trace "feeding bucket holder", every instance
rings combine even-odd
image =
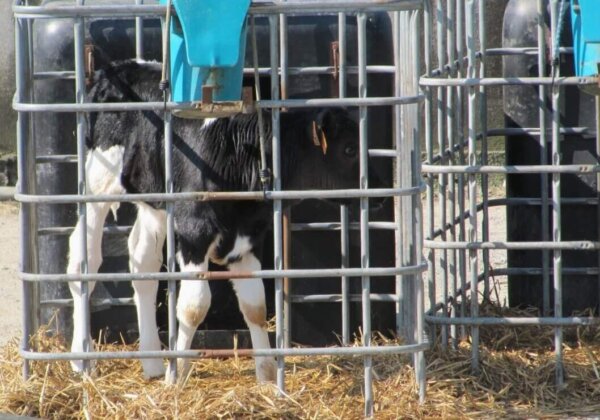
[[[571,17],[573,37],[573,43],[575,70],[575,74],[580,77],[587,76],[593,76],[599,74],[600,56],[600,0],[571,0]]]
[[[171,97],[174,102],[200,102],[197,106],[200,111],[199,117],[218,114],[228,114],[241,111],[241,96],[246,37],[246,17],[251,0],[171,0],[175,10],[169,30],[170,42],[170,65]],[[182,111],[177,115],[193,117],[189,111]],[[224,106],[218,107],[220,101]]]

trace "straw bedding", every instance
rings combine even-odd
[[[362,364],[361,358],[320,357],[287,359],[286,395],[278,396],[272,385],[256,385],[252,359],[199,360],[182,386],[166,386],[161,380],[143,380],[140,362],[119,360],[98,362],[90,377],[82,378],[72,373],[67,362],[33,362],[31,379],[25,382],[21,378],[21,366],[16,339],[1,349],[0,374],[0,412],[49,418],[92,418],[96,419],[167,418],[191,419],[210,418],[359,418],[363,417]],[[558,390],[554,385],[554,354],[552,350],[552,329],[537,327],[514,329],[502,327],[481,328],[481,369],[478,375],[471,375],[469,341],[458,342],[456,348],[443,350],[438,343],[427,355],[427,399],[425,405],[419,405],[409,356],[383,356],[374,358],[376,418],[408,418],[441,417],[464,418],[499,417],[555,417],[600,415],[600,329],[596,327],[572,329],[572,340],[564,347],[566,388]],[[50,337],[43,328],[35,338],[42,351],[67,351],[65,341],[60,337]],[[482,307],[482,314],[505,314],[506,310],[494,307]],[[124,350],[123,344],[100,344],[102,350]],[[378,345],[391,344],[388,339],[377,337]]]

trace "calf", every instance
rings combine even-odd
[[[173,118],[173,176],[175,192],[196,191],[255,191],[260,189],[260,155],[257,113],[224,118],[199,120]],[[102,112],[89,114],[86,168],[88,194],[155,193],[164,191],[164,134],[162,114],[154,111]],[[187,201],[174,203],[175,234],[177,247],[176,257],[181,271],[206,271],[210,261],[238,272],[261,270],[260,259],[263,239],[272,219],[272,203],[253,201]],[[313,189],[354,188],[358,186],[358,126],[342,109],[321,111],[307,110],[281,113],[281,161],[283,189]],[[157,102],[163,97],[157,86],[160,79],[160,64],[126,61],[97,72],[89,94],[91,102]],[[166,216],[161,203],[139,203],[137,217],[128,240],[131,272],[157,272],[161,268]],[[175,313],[179,322],[177,350],[189,349],[194,333],[207,314],[211,301],[209,282],[182,280]],[[265,326],[266,314],[264,287],[261,279],[236,279],[231,282],[236,293],[241,311],[250,331],[253,349],[270,348]],[[133,281],[134,299],[137,310],[141,350],[157,350],[161,348],[155,316],[155,302],[158,283],[153,281]],[[102,261],[101,248],[103,224],[114,203],[88,203],[87,211],[88,272],[97,273]],[[80,303],[80,283],[72,281],[69,285],[74,299],[74,327],[72,351],[83,350],[83,315]],[[82,259],[77,245],[82,227],[78,224],[70,239],[70,250],[67,273],[79,273]],[[256,357],[256,373],[259,381],[272,381],[275,376],[275,362],[271,357]],[[161,359],[142,359],[146,377],[164,375],[164,365]],[[271,139],[271,118],[265,113],[265,136]],[[188,369],[187,358],[180,362],[181,375]],[[269,163],[271,159],[270,141],[266,141],[266,150]],[[81,371],[82,361],[73,361],[74,370]],[[90,294],[95,284],[90,282]]]

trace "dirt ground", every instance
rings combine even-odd
[[[19,253],[18,205],[16,203],[0,202],[0,233],[1,237],[0,242],[0,346],[4,345],[7,341],[16,336],[19,336],[21,331],[21,291],[20,282],[17,277]]]

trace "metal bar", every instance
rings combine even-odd
[[[429,161],[433,160],[433,106],[432,89],[424,86],[420,86],[425,92],[425,110],[424,114],[425,126],[425,138],[426,156]],[[426,0],[424,10],[424,54],[425,74],[431,75],[432,40],[432,8],[430,0]],[[434,178],[430,173],[426,177],[426,196],[428,211],[427,230],[431,238],[435,232],[434,185]],[[430,307],[434,307],[436,303],[435,258],[435,250],[430,248],[427,251],[427,277],[429,300]],[[436,330],[432,329],[431,333],[432,337],[432,341],[436,342]]]
[[[367,76],[366,72],[367,56],[366,33],[366,23],[367,19],[365,13],[358,13],[357,18],[358,52],[358,64],[359,68],[358,83],[358,94],[360,98],[367,98]],[[368,189],[368,142],[367,109],[364,105],[359,110],[359,150],[359,172],[361,189]],[[363,298],[362,303],[362,347],[369,347],[371,342],[371,316],[370,289],[370,276],[362,275],[361,280]],[[368,227],[369,215],[369,207],[368,198],[360,198],[360,220],[361,268],[370,268],[369,247],[369,231]],[[371,417],[373,413],[373,383],[372,360],[371,356],[365,356],[363,363],[364,367],[364,394],[365,408],[364,413],[366,417]]]
[[[418,103],[424,99],[420,94],[416,96],[400,98],[392,97],[346,98],[324,98],[275,100],[275,99],[256,101],[255,106],[260,109],[274,108],[335,107],[380,106],[388,106]],[[165,107],[164,102],[129,102],[95,103],[78,104],[74,103],[57,103],[49,104],[13,102],[13,109],[17,111],[32,112],[102,112],[113,111],[117,112],[126,111],[162,111]],[[176,110],[189,110],[197,108],[192,104],[182,104],[168,101],[166,108],[171,111]]]
[[[254,15],[281,13],[292,14],[296,13],[309,14],[322,14],[334,12],[346,12],[354,14],[368,12],[403,10],[412,10],[421,8],[423,0],[382,0],[375,2],[363,0],[359,1],[345,0],[293,1],[288,1],[281,3],[254,2],[250,5],[249,14]],[[74,6],[23,6],[13,5],[14,17],[31,19],[38,18],[49,18],[62,17],[66,18],[83,17],[99,17],[162,16],[166,14],[166,6],[162,5],[89,5],[84,7],[80,5]]]
[[[346,16],[344,13],[338,13],[338,33],[339,55],[338,86],[339,98],[345,98],[347,95],[347,74],[349,70],[347,63],[347,49]],[[342,276],[341,281],[341,289],[342,299],[341,303],[342,329],[342,343],[345,347],[350,344],[350,300],[349,296],[350,288],[349,278],[346,276]],[[341,267],[346,268],[350,266],[349,227],[349,218],[348,206],[344,204],[340,206],[340,237]],[[358,225],[359,230],[361,225]]]
[[[421,77],[420,84],[426,86],[438,87],[457,86],[465,86],[469,87],[488,86],[523,85],[573,85],[577,86],[586,85],[597,85],[598,81],[597,77],[558,77],[553,81],[553,77],[519,77],[497,78],[489,77],[484,79],[473,76],[472,77],[451,79],[444,79],[429,77]]]
[[[592,251],[600,249],[600,242],[592,241],[566,241],[556,242],[558,241],[542,242],[535,241],[527,242],[506,242],[502,241],[486,242],[479,242],[475,241],[469,242],[458,242],[425,240],[425,246],[437,249],[465,249],[469,250],[498,249],[525,250],[547,249],[552,250],[569,250]]]
[[[437,47],[437,59],[439,67],[445,67],[448,62],[445,45],[447,41],[445,35],[447,22],[443,6],[444,2],[438,1],[436,4],[436,25]],[[436,102],[437,108],[437,133],[438,149],[440,152],[446,149],[446,122],[445,89],[438,89]],[[446,226],[447,210],[447,172],[440,172],[438,175],[438,206],[439,218],[438,222],[440,226]],[[440,278],[442,293],[444,299],[449,295],[448,290],[448,253],[446,249],[439,253]],[[441,329],[441,343],[442,349],[446,349],[448,342],[448,328],[444,326]],[[447,241],[446,232],[442,231],[442,241]],[[443,158],[440,165],[448,165],[448,160]],[[445,310],[441,316],[448,316]],[[449,302],[444,302],[445,306]]]
[[[39,274],[20,272],[18,273],[20,280],[38,282],[42,281],[51,282],[83,281],[87,282],[92,281],[106,282],[111,281],[116,282],[138,280],[144,281],[167,280],[220,280],[254,278],[273,278],[283,276],[294,278],[308,278],[339,277],[343,276],[356,277],[364,276],[373,277],[390,276],[417,273],[425,269],[425,262],[414,266],[398,267],[340,268],[276,270],[261,270],[249,272],[210,271],[200,272],[186,272],[166,273],[162,272],[152,273],[100,273],[80,275],[70,274]]]
[[[478,129],[481,133],[481,164],[487,166],[488,162],[487,119],[487,95],[485,86],[480,86],[478,91],[480,100],[478,117],[479,121],[479,127]],[[486,36],[486,18],[484,2],[479,0],[478,5],[478,17],[479,49],[481,52],[478,56],[479,72],[478,76],[483,79],[486,77],[486,45],[487,41]],[[481,179],[482,200],[483,206],[482,212],[481,233],[482,241],[489,241],[489,218],[488,203],[489,195],[488,188],[489,184],[488,179],[488,174],[482,174]],[[489,250],[484,249],[482,253],[484,297],[488,298],[490,294],[489,273],[490,261]]]
[[[472,164],[468,165],[456,165],[451,167],[438,165],[422,164],[423,173],[465,173],[470,175],[479,174],[514,174],[545,173],[558,174],[562,173],[577,174],[588,174],[600,172],[600,165],[573,164],[569,165],[515,165],[497,166]]]
[[[83,17],[74,20],[74,51],[75,73],[75,91],[76,103],[80,104],[85,102],[85,73],[84,54],[85,30]],[[85,126],[86,122],[84,112],[77,112],[76,119],[77,159],[78,195],[85,200],[86,190],[86,178],[85,165],[86,147],[85,142],[86,130]],[[84,317],[82,321],[83,328],[82,332],[83,347],[84,351],[90,351],[92,345],[90,341],[90,319],[89,300],[90,294],[88,282],[81,282],[79,286],[81,291],[80,297],[81,313]],[[88,272],[87,233],[87,204],[82,202],[78,204],[78,223],[82,227],[78,243],[79,253],[82,257],[80,265],[80,273],[84,274]],[[89,363],[84,360],[83,365],[84,372],[89,370]],[[83,0],[77,0],[77,5],[83,5]]]
[[[425,343],[426,339],[425,334],[423,277],[420,271],[416,276],[412,277],[414,292],[412,297],[414,301],[412,309],[416,324],[414,328],[414,339],[418,345]],[[410,165],[411,185],[418,185],[422,183],[422,174],[420,169],[421,155],[421,108],[416,106],[412,108],[414,128],[412,142],[413,153],[410,153]],[[408,215],[409,222],[412,214],[414,225],[414,242],[412,248],[410,264],[421,261],[423,256],[423,223],[422,200],[420,194],[411,196],[411,215]],[[420,13],[413,11],[411,18],[410,33],[414,35],[411,38],[413,55],[412,59],[413,71],[412,77],[413,81],[413,92],[419,91],[418,78],[422,73],[420,53],[421,49],[420,36],[421,31],[420,20]],[[414,356],[414,366],[419,395],[419,400],[422,405],[425,401],[426,387],[426,363],[424,351],[418,351]]]
[[[349,293],[350,291],[349,276],[341,276],[341,283],[342,307],[342,345],[350,345],[350,303]],[[341,258],[341,268],[348,268],[350,265],[350,257],[349,253],[350,249],[349,244],[350,243],[349,234],[348,206],[342,205],[340,208],[340,236]]]
[[[475,85],[471,85],[468,91],[468,163],[472,166],[477,164],[476,147],[477,119],[478,91]],[[465,6],[466,32],[465,30],[468,60],[467,75],[471,78],[476,76],[475,13],[475,0],[467,0]],[[469,219],[467,234],[467,239],[469,243],[477,242],[477,185],[475,173],[468,173]],[[479,312],[478,289],[478,257],[476,249],[469,248],[468,258],[469,262],[469,273],[471,280],[471,315],[476,318]],[[472,346],[471,361],[471,367],[474,372],[479,371],[479,330],[477,326],[471,326],[471,342]]]
[[[450,319],[433,316],[426,316],[427,322],[434,324],[445,324],[479,326],[570,326],[583,326],[600,325],[600,318],[592,317],[568,317],[564,318],[544,317],[476,317],[454,318]]]
[[[454,34],[456,27],[456,0],[448,0],[446,4],[446,16],[447,21],[446,30],[446,42],[448,62],[447,66],[449,69],[448,73],[451,78],[457,77],[456,72],[455,60],[456,50],[456,39]],[[446,91],[446,122],[447,126],[446,135],[446,142],[448,149],[452,150],[455,146],[457,128],[455,119],[457,106],[454,94],[455,87],[448,87]],[[452,294],[455,295],[458,288],[458,275],[457,254],[456,250],[449,250],[448,254],[449,270],[449,281],[452,287]],[[449,201],[449,216],[450,220],[456,220],[456,205],[457,185],[454,174],[450,174],[448,201]],[[457,338],[457,332],[455,326],[451,326],[450,331],[451,341],[453,348],[457,348],[458,343]],[[457,239],[455,224],[451,224],[449,229],[450,241],[456,241]],[[456,165],[455,154],[449,154],[448,159],[448,165]],[[456,304],[452,304],[450,317],[456,317],[458,309]],[[446,223],[440,226],[448,226]]]
[[[98,202],[166,202],[187,201],[252,200],[256,201],[267,200],[277,200],[318,199],[390,197],[397,195],[411,195],[419,192],[424,188],[420,186],[406,189],[398,188],[388,188],[364,190],[359,189],[339,190],[301,190],[254,192],[191,192],[167,194],[163,193],[110,195],[106,194],[82,197],[75,195],[53,195],[15,194],[15,200],[24,203],[36,203],[41,202],[49,204],[87,203]]]
[[[279,97],[279,81],[277,69],[279,65],[278,22],[277,16],[269,16],[270,38],[270,65],[272,70],[271,77],[271,97],[276,101]],[[273,189],[278,192],[282,187],[281,173],[280,132],[280,114],[278,109],[273,109],[272,116],[272,145],[273,175]],[[276,333],[276,349],[281,349],[285,348],[284,337],[285,317],[283,305],[284,300],[283,277],[288,277],[280,272],[274,276],[275,280]],[[282,201],[276,199],[273,204],[274,265],[274,270],[283,270],[283,250]],[[285,392],[285,357],[277,357],[277,385],[281,393]]]
[[[352,294],[348,293],[346,297],[342,294],[328,294],[306,295],[291,295],[291,301],[299,303],[332,302],[343,302],[345,298],[349,302],[360,302],[362,299],[362,294]],[[395,303],[398,298],[398,294],[386,293],[371,293],[370,296],[371,301]],[[344,346],[350,343],[343,343]]]
[[[287,16],[283,14],[279,16],[280,25],[279,34],[279,70],[281,93],[280,92],[281,99],[288,99],[288,35]],[[283,278],[283,292],[284,300],[283,304],[284,328],[284,347],[291,347],[291,303],[289,299],[291,292],[290,278]],[[288,207],[282,211],[283,244],[283,269],[290,269],[291,247],[291,209]]]
[[[560,152],[559,127],[560,129],[560,85],[556,84],[551,84],[552,102],[552,165],[560,165],[561,161]],[[561,179],[559,173],[553,173],[552,178],[552,240],[558,243],[562,241],[561,222]],[[553,256],[554,276],[553,274],[554,300],[554,308],[553,315],[556,317],[562,317],[562,250],[558,249],[554,249]],[[554,340],[556,360],[555,382],[557,387],[560,388],[564,386],[563,349],[562,350],[563,338],[563,333],[562,328],[556,327],[554,333]],[[558,0],[552,0],[551,4],[552,40],[553,51],[555,51],[555,45],[561,42],[557,35],[558,19],[562,18],[558,14]],[[553,57],[553,78],[560,76],[560,70],[559,57]]]
[[[143,46],[144,42],[143,27],[143,17],[137,16],[135,19],[135,42],[136,58],[139,60],[143,60],[144,56],[144,50]],[[135,0],[135,5],[142,5],[144,0]]]
[[[30,114],[23,112],[19,112],[17,122],[17,166],[19,182],[17,187],[18,193],[31,193],[35,191],[35,175],[33,162],[35,153],[35,146],[30,135]],[[15,18],[15,64],[16,98],[20,100],[29,100],[31,95],[31,63],[29,59],[30,40],[27,21]],[[38,272],[36,253],[37,248],[36,227],[36,213],[34,204],[22,204],[20,208],[19,220],[20,232],[20,268],[34,272]],[[37,329],[36,286],[29,284],[22,284],[22,302],[23,306],[22,319],[22,339],[20,345],[21,351],[26,351],[31,346],[30,339]],[[25,360],[22,371],[25,380],[30,376],[30,364]]]
[[[487,135],[491,137],[497,136],[514,135],[519,135],[526,134],[546,137],[546,130],[545,126],[539,126],[542,128],[529,128],[525,127],[513,128],[496,128],[487,130]],[[597,131],[589,127],[560,127],[560,134],[580,135],[584,135],[595,138],[596,133]],[[541,91],[546,89],[546,86],[540,86]],[[547,104],[547,97],[546,102]]]
[[[165,111],[164,116],[164,128],[165,142],[164,146],[165,160],[165,190],[167,194],[172,194],[174,190],[173,169],[172,163],[173,153],[173,142],[172,115],[170,111]],[[169,279],[167,289],[168,311],[168,345],[170,350],[175,350],[177,346],[177,318],[176,314],[177,298],[177,284],[175,279]],[[167,230],[166,234],[167,254],[167,269],[169,273],[176,274],[175,242],[174,225],[175,227],[174,214],[174,203],[169,201],[166,205],[166,224]],[[168,376],[166,379],[168,383],[176,383],[178,374],[177,369],[177,361],[173,359],[168,360],[169,367],[167,371]]]
[[[546,96],[547,90],[545,86],[539,86],[538,104],[539,124],[540,164],[547,165],[547,137],[546,120],[547,100]],[[542,207],[541,208],[541,239],[545,242],[549,240],[549,235],[548,228],[549,224],[548,193],[548,174],[540,174],[540,183]],[[542,276],[543,292],[543,304],[542,313],[547,317],[550,313],[550,277],[549,273],[550,269],[550,258],[548,250],[542,250],[542,262],[543,272]],[[545,16],[545,4],[544,0],[537,0],[537,22],[538,51],[546,51]],[[546,73],[546,58],[545,53],[538,54],[538,76],[543,77]]]
[[[41,353],[26,351],[20,351],[20,355],[28,360],[94,360],[127,359],[168,358],[204,358],[245,356],[250,357],[281,357],[322,356],[374,356],[394,354],[412,353],[429,349],[429,343],[418,344],[394,346],[360,347],[327,347],[305,348],[265,349],[235,349],[168,351],[121,351],[62,353]]]

